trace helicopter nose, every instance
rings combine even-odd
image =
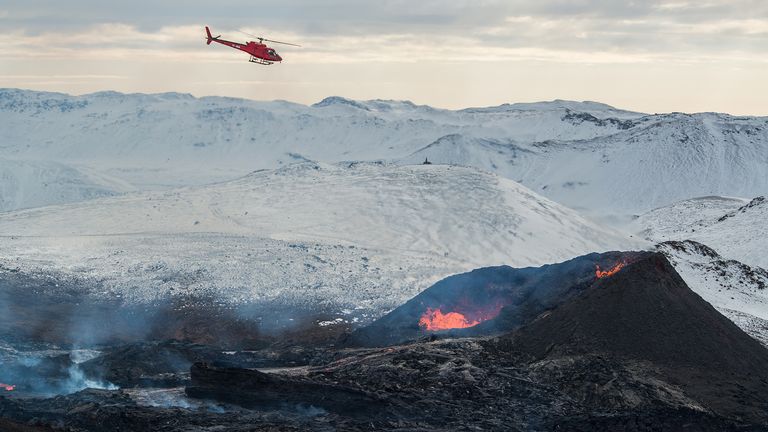
[[[276,54],[275,53],[276,61],[280,62],[281,60],[282,62],[282,57],[280,55]]]

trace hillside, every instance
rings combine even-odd
[[[732,320],[746,332],[768,346],[768,271],[758,267],[752,267],[735,260],[724,259],[715,250],[697,242],[687,240],[685,241],[669,241],[658,244],[655,248],[664,254],[687,284],[692,289],[705,300],[716,307],[718,311]]]
[[[647,240],[657,242],[672,240],[678,241],[693,240],[711,247],[726,258],[737,260],[749,265],[768,268],[768,231],[768,203],[764,197],[758,197],[750,201],[716,197],[711,197],[683,201],[645,213],[634,222],[634,231]]]
[[[375,164],[330,165],[303,163],[276,170],[258,171],[235,181],[168,191],[136,193],[70,204],[0,214],[0,231],[4,235],[0,248],[0,265],[32,273],[54,273],[66,278],[83,278],[103,284],[103,294],[141,302],[183,293],[210,294],[228,303],[276,301],[306,305],[327,305],[379,314],[394,307],[444,276],[477,267],[504,264],[519,266],[539,265],[594,251],[626,249],[645,245],[598,225],[512,181],[469,168],[430,165],[401,167]]]
[[[85,170],[53,161],[22,161],[0,158],[0,211],[43,206],[53,203],[74,202],[114,195],[131,190],[131,186],[116,179],[107,178],[89,170]]]

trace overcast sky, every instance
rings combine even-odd
[[[400,99],[449,108],[556,99],[596,100],[624,108],[648,112],[687,111],[722,111],[737,114],[768,115],[768,1],[764,0],[420,0],[315,0],[119,1],[73,0],[68,1],[6,0],[0,3],[0,23],[5,37],[0,47],[0,87],[17,87],[80,94],[107,89],[128,92],[178,92],[312,103],[332,94],[358,99]],[[245,54],[220,45],[205,46],[203,25],[231,40],[248,40],[238,29],[275,39],[302,44],[302,48],[275,46],[284,58],[284,63],[267,67],[249,63]]]

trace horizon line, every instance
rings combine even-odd
[[[680,114],[689,115],[712,114],[728,115],[734,117],[750,117],[759,118],[768,117],[768,113],[764,115],[750,114],[732,114],[726,111],[697,111],[693,112],[677,111],[658,111],[653,113],[622,108],[603,102],[593,100],[549,99],[515,102],[506,102],[494,105],[468,106],[461,108],[448,108],[427,104],[416,103],[408,99],[388,99],[384,98],[364,99],[357,99],[339,95],[330,95],[310,104],[283,99],[259,99],[212,94],[198,95],[188,92],[176,91],[154,92],[125,92],[108,89],[77,94],[62,91],[39,90],[30,88],[12,87],[0,87],[0,92],[10,90],[46,94],[52,94],[70,97],[85,97],[111,93],[124,96],[151,96],[174,95],[187,96],[197,100],[209,98],[215,98],[264,103],[287,103],[310,108],[330,99],[337,99],[356,103],[387,102],[405,103],[417,107],[424,107],[441,111],[456,112],[471,110],[478,110],[505,107],[511,107],[519,105],[553,104],[558,103],[589,104],[600,105],[607,109],[629,113],[649,116],[658,115]]]

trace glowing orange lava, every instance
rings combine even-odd
[[[12,391],[14,391],[16,386],[2,383],[0,383],[0,388],[2,388],[9,392]]]
[[[470,320],[462,314],[457,312],[449,312],[444,314],[439,308],[434,310],[428,307],[426,311],[421,317],[419,321],[419,326],[429,331],[433,331],[472,327],[479,324],[482,321],[476,320]]]
[[[601,278],[608,277],[613,275],[622,269],[626,264],[622,262],[615,264],[612,268],[611,268],[607,270],[601,271],[600,266],[596,264],[596,276],[597,278]]]

